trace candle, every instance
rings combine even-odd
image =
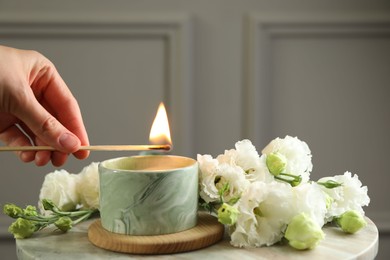
[[[194,227],[197,223],[198,185],[198,164],[196,160],[186,157],[166,155],[152,151],[140,156],[116,158],[102,162],[99,166],[100,188],[100,210],[102,226],[110,232],[132,235],[159,235],[180,232]],[[157,113],[151,128],[149,140],[152,145],[165,145],[170,147],[172,143],[171,139],[168,119],[164,104],[160,103]]]
[[[197,223],[198,183],[198,164],[196,160],[186,157],[167,155],[152,155],[117,158],[104,161],[99,164],[100,194],[100,210],[102,227],[111,232],[129,235],[160,235],[180,232],[195,227]]]

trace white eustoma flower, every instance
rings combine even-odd
[[[234,164],[242,168],[245,172],[250,171],[255,168],[259,166],[259,155],[255,147],[250,140],[246,139],[241,141],[236,142],[235,147],[237,149],[233,149],[225,151],[225,154],[217,156],[217,160],[221,163]]]
[[[244,138],[244,140],[236,142],[235,147],[237,149],[226,150],[224,154],[220,155],[216,158],[219,163],[228,163],[226,164],[237,166],[244,170],[246,179],[252,182],[255,181],[259,181],[270,182],[274,180],[273,176],[269,173],[263,161],[260,157],[255,147],[250,140]]]
[[[223,193],[222,197],[224,202],[228,202],[232,199],[236,199],[241,197],[242,192],[247,188],[250,183],[245,177],[245,173],[241,167],[224,164],[224,163],[219,165],[217,173],[214,184],[218,191],[222,190],[227,184],[227,190]]]
[[[331,177],[326,177],[322,178],[318,181],[319,183],[324,182],[332,180],[343,185],[330,189],[321,186],[321,189],[325,192],[332,198],[332,202],[329,207],[326,216],[326,221],[331,221],[333,217],[337,217],[341,215],[346,211],[355,210],[364,216],[363,206],[368,206],[370,199],[367,193],[368,190],[366,186],[362,186],[361,182],[356,174],[352,176],[351,172],[346,171],[343,175],[338,175]]]
[[[38,205],[40,210],[42,214],[49,214],[49,212],[44,210],[41,201],[44,199],[51,199],[60,210],[67,211],[75,210],[80,201],[77,190],[77,179],[75,174],[71,174],[64,170],[57,170],[47,174],[42,185],[39,196],[39,201]]]
[[[273,140],[262,150],[262,154],[267,155],[273,153],[279,153],[283,155],[286,159],[287,163],[286,162],[285,173],[296,175],[300,175],[302,178],[302,183],[309,181],[310,173],[313,167],[311,159],[312,157],[311,152],[308,146],[305,142],[300,140],[296,137],[292,137],[287,135],[284,139],[278,138]]]
[[[200,195],[203,200],[208,203],[221,200],[219,194],[220,190],[224,189],[225,185],[228,185],[228,189],[224,193],[222,197],[225,202],[229,202],[232,198],[236,198],[240,196],[243,190],[249,185],[249,181],[245,177],[245,173],[242,168],[235,165],[231,165],[227,163],[219,163],[218,160],[214,159],[209,155],[198,155],[197,158],[199,164],[200,172]]]
[[[219,200],[218,190],[215,186],[215,179],[217,175],[217,171],[219,163],[216,159],[213,159],[211,155],[201,155],[197,154],[197,159],[199,166],[199,177],[200,193],[200,197],[207,203]]]
[[[89,165],[83,168],[83,169],[79,174],[77,180],[77,188],[81,203],[83,208],[92,209],[99,209],[99,199],[100,189],[99,178],[98,167],[99,163],[94,162]]]
[[[289,184],[275,181],[268,184],[261,182],[252,182],[243,193],[240,200],[237,204],[237,208],[240,212],[236,223],[231,232],[231,245],[238,247],[254,247],[269,246],[281,240],[283,233],[293,216],[293,212],[291,212],[292,187]]]

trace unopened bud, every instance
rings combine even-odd
[[[337,188],[338,187],[342,186],[342,183],[339,183],[333,180],[328,180],[325,182],[317,182],[317,184],[321,185],[329,189]]]
[[[12,223],[8,229],[9,232],[13,234],[16,239],[21,239],[30,237],[37,229],[35,224],[31,221],[22,218],[18,218],[15,222]]]
[[[223,224],[230,225],[232,225],[236,223],[239,214],[239,210],[236,208],[226,203],[224,203],[218,210],[218,221]]]
[[[6,204],[3,206],[3,210],[4,214],[5,214],[13,218],[17,218],[18,217],[22,214],[23,214],[23,210],[19,207],[14,204]]]
[[[38,213],[36,207],[31,205],[28,205],[23,211],[24,215],[27,216],[38,216]]]
[[[285,238],[289,241],[289,245],[296,249],[300,250],[311,249],[315,248],[320,241],[325,237],[325,235],[320,226],[304,213],[299,214],[293,217],[286,230],[285,234]]]
[[[60,229],[61,231],[65,232],[71,229],[72,227],[72,222],[71,218],[65,216],[60,218],[54,223],[56,227]]]
[[[354,210],[352,210],[344,213],[338,218],[336,220],[337,223],[344,232],[353,234],[354,233],[355,233],[367,225],[367,223],[362,215],[358,212]]]
[[[43,208],[46,210],[53,210],[54,207],[56,207],[53,201],[49,199],[43,199],[42,202]]]
[[[287,160],[285,156],[277,152],[267,155],[266,160],[266,164],[268,168],[269,172],[275,176],[279,175],[280,173],[284,172],[287,162]]]

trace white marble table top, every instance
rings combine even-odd
[[[234,248],[229,244],[229,240],[225,233],[225,239],[210,247],[190,252],[167,255],[135,255],[112,252],[96,247],[89,242],[87,235],[88,227],[95,220],[89,220],[72,228],[72,230],[65,234],[47,229],[34,234],[30,239],[16,239],[17,253],[19,259],[54,259],[58,260],[65,259],[170,259],[174,258],[181,259],[222,259],[227,260],[232,259],[236,260],[257,259],[314,259],[318,260],[323,259],[374,259],[378,251],[378,231],[376,226],[371,220],[367,218],[368,225],[364,229],[353,235],[345,234],[337,228],[330,226],[323,227],[327,237],[314,249],[306,251],[299,251],[292,248],[287,245],[276,245],[269,247],[246,249]]]

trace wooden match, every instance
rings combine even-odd
[[[162,150],[167,151],[171,150],[171,145],[93,145],[89,146],[81,146],[79,150],[100,151],[139,151],[158,150]],[[56,149],[50,146],[0,146],[0,152],[7,151],[56,151]]]

